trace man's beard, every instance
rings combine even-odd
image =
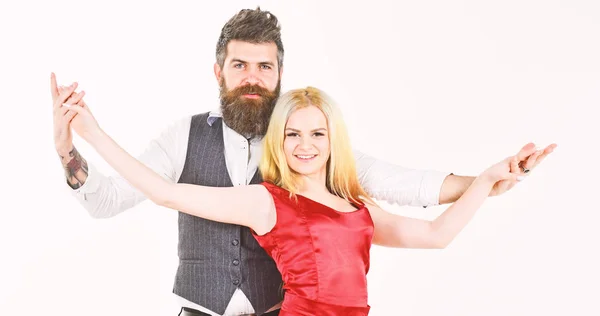
[[[280,92],[280,80],[273,92],[256,85],[247,85],[241,86],[229,91],[226,87],[225,80],[222,78],[220,82],[220,100],[223,119],[226,125],[247,138],[260,137],[265,136],[271,115]],[[260,97],[253,99],[244,97],[245,94],[254,94]]]

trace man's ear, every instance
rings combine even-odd
[[[215,61],[214,68],[214,73],[218,83],[221,79],[222,70],[220,66]]]

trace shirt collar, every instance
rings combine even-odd
[[[210,111],[208,116],[207,119],[207,123],[210,125],[208,126],[212,126],[215,121],[219,118],[222,118],[222,114],[220,110],[212,110],[214,111]]]

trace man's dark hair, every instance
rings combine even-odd
[[[283,64],[284,50],[281,38],[281,27],[276,16],[267,11],[261,11],[259,6],[255,9],[244,9],[240,11],[235,15],[223,26],[216,48],[216,59],[219,67],[223,68],[225,59],[227,54],[227,45],[231,40],[236,40],[258,44],[272,42],[276,44],[278,51],[278,67],[280,70]]]

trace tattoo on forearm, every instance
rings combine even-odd
[[[62,160],[68,185],[73,189],[77,189],[81,187],[85,182],[87,178],[88,174],[88,167],[87,162],[78,152],[74,146],[72,151],[70,151],[68,157],[61,156],[61,160]]]

